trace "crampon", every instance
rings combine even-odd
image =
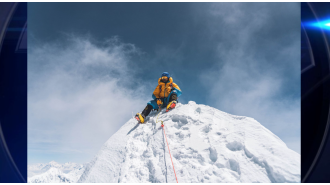
[[[137,123],[143,124],[144,122],[144,117],[139,113],[138,112],[135,116],[135,119],[139,122]]]
[[[167,107],[166,112],[168,112],[170,110],[175,108],[177,103],[176,101],[173,101],[169,103]]]

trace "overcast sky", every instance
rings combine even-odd
[[[162,72],[167,70],[184,93],[179,99],[182,104],[190,101],[211,106],[231,114],[252,117],[282,139],[288,147],[300,153],[300,3],[28,3],[28,48],[28,150],[29,164],[48,162],[52,160],[62,163],[67,162],[88,163],[109,137],[114,133],[137,112],[142,110],[150,99],[153,91]]]

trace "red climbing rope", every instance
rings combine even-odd
[[[178,182],[175,170],[173,162],[170,151],[169,145],[168,144],[166,135],[165,130],[163,123],[162,122],[161,126],[163,129],[166,140],[166,141],[168,148],[171,159],[172,164],[173,168],[177,183],[178,183]]]

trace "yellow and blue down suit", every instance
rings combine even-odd
[[[153,100],[149,101],[146,106],[142,113],[137,113],[135,117],[139,122],[140,123],[144,123],[146,118],[149,114],[151,110],[159,109],[157,102],[157,100],[161,100],[162,104],[161,106],[163,107],[167,107],[166,112],[172,108],[174,108],[176,104],[177,98],[182,94],[181,90],[177,84],[173,83],[173,78],[169,76],[170,75],[166,72],[165,71],[160,79],[159,77],[158,84],[152,95]],[[169,107],[166,106],[170,103]],[[170,107],[173,106],[174,104],[174,107]],[[164,78],[163,80],[161,79]]]
[[[159,77],[158,84],[152,95],[152,98],[155,99],[147,103],[153,107],[153,109],[158,109],[158,107],[156,99],[159,98],[162,100],[163,104],[162,108],[163,107],[166,107],[169,102],[169,99],[173,93],[178,97],[182,94],[181,90],[178,85],[173,82],[173,78],[171,76],[168,81],[169,82],[164,83]]]

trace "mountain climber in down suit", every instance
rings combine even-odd
[[[175,107],[177,103],[177,98],[182,94],[181,90],[178,85],[173,82],[173,78],[171,77],[170,76],[168,72],[164,72],[161,76],[158,81],[158,84],[152,95],[153,100],[149,101],[144,109],[141,114],[137,113],[135,117],[139,122],[140,123],[144,123],[145,119],[149,114],[152,110],[158,110],[159,108],[166,107],[166,112],[167,112]]]

